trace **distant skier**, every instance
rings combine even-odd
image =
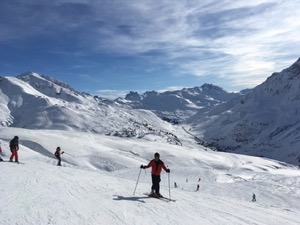
[[[2,153],[1,142],[0,145],[0,155],[1,153]],[[3,158],[2,160],[1,155],[0,156],[0,161],[3,161]]]
[[[160,156],[159,153],[155,153],[154,155],[154,159],[149,162],[147,166],[141,165],[140,168],[145,169],[151,167],[152,169],[152,173],[151,171],[152,177],[152,184],[150,196],[157,197],[162,197],[162,195],[160,193],[160,186],[159,184],[161,180],[160,178],[160,174],[163,168],[167,173],[170,173],[170,170],[165,166],[164,162],[160,160]]]
[[[174,182],[174,188],[177,188],[178,187],[176,182]]]
[[[196,191],[199,191],[200,186],[201,185],[197,184],[197,188]]]
[[[255,193],[253,193],[252,198],[252,202],[256,202],[256,197]]]
[[[62,153],[60,147],[57,147],[55,153],[54,154],[57,159],[58,159],[58,163],[57,166],[61,166],[61,154],[65,153],[63,151]]]
[[[10,142],[10,149],[12,153],[9,161],[12,162],[13,162],[13,158],[15,158],[15,162],[19,163],[18,158],[19,143],[19,139],[18,136],[15,136]]]
[[[201,178],[199,178],[198,181],[199,183],[201,180]]]

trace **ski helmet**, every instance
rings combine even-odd
[[[158,157],[159,159],[160,155],[160,154],[156,152],[154,155],[154,157]]]

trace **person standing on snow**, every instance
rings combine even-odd
[[[55,153],[54,154],[57,159],[58,159],[58,163],[57,166],[61,166],[61,154],[65,153],[63,151],[62,153],[60,147],[57,147]]]
[[[10,149],[12,153],[9,161],[12,162],[13,162],[13,158],[15,158],[15,162],[19,163],[18,158],[19,143],[18,140],[19,139],[18,136],[15,136],[10,142]]]
[[[154,155],[154,159],[149,162],[147,166],[141,165],[140,168],[145,169],[151,167],[152,169],[151,175],[152,177],[152,184],[150,196],[157,197],[162,197],[162,195],[160,193],[160,186],[159,184],[161,180],[160,178],[160,174],[163,168],[167,173],[170,173],[170,170],[165,166],[164,162],[160,160],[160,156],[159,153],[155,153]]]
[[[253,193],[252,198],[252,202],[256,202],[256,197],[255,193]]]

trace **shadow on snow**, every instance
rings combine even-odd
[[[146,196],[137,196],[127,197],[116,195],[113,196],[116,197],[112,200],[116,200],[118,201],[122,200],[131,201],[136,201],[144,203],[146,202],[142,199],[147,199],[150,197]]]

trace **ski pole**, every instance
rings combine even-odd
[[[64,152],[64,153],[73,157],[76,157],[74,155]]]
[[[138,183],[142,169],[141,167],[137,180],[136,185],[134,190],[133,195],[135,195],[135,193]]]
[[[169,199],[171,199],[171,195],[170,186],[170,173],[168,173],[168,177],[169,189]]]

